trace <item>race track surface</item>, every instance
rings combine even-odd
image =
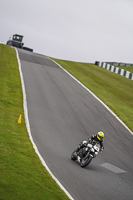
[[[107,109],[84,88],[52,61],[48,58],[18,49],[22,70],[26,91],[29,120],[33,139],[40,153],[46,162],[51,171],[71,195],[76,200],[110,200],[114,199],[121,200],[133,200],[133,136],[128,131]],[[93,159],[90,165],[84,169],[79,166],[79,163],[75,162],[70,159],[72,151],[74,150],[81,141],[85,140],[90,136],[96,133],[101,130],[105,133],[105,140],[104,144],[105,148],[104,152]]]

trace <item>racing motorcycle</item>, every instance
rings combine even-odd
[[[86,143],[86,142],[85,140],[85,145],[83,141],[84,147],[80,149],[77,151],[75,150],[71,155],[71,159],[74,161],[78,160],[77,161],[81,164],[79,165],[83,168],[90,164],[90,163],[92,160],[92,158],[96,157],[98,154],[101,148],[99,143],[95,141],[90,141]]]

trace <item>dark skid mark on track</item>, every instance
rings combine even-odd
[[[20,60],[33,63],[36,64],[43,65],[56,68],[59,68],[54,62],[49,59],[45,57],[44,58],[40,56],[37,56],[33,54],[32,56],[32,54],[27,56],[24,55],[26,54],[21,52],[21,54],[19,54]]]

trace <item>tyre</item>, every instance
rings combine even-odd
[[[71,155],[71,160],[75,161],[76,159],[77,161],[77,154],[75,150]]]
[[[92,159],[92,157],[90,155],[89,157],[84,160],[84,159],[81,160],[80,165],[82,168],[83,168],[90,164],[90,163]]]

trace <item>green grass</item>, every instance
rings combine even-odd
[[[3,200],[44,200],[54,200],[65,200],[69,198],[66,195],[59,187],[51,177],[42,164],[34,150],[29,138],[23,116],[22,119],[22,123],[20,124],[17,123],[20,114],[24,116],[23,105],[23,101],[21,85],[18,67],[15,50],[8,46],[0,44],[0,199]]]
[[[123,70],[129,71],[133,73],[133,66],[118,66],[118,68],[125,69]]]
[[[109,106],[112,111],[117,114],[117,115],[133,132],[133,81],[119,75],[97,66],[93,64],[83,63],[81,63],[56,59],[52,58],[54,60],[58,63],[65,69],[69,72],[81,82],[102,100],[105,104]]]

